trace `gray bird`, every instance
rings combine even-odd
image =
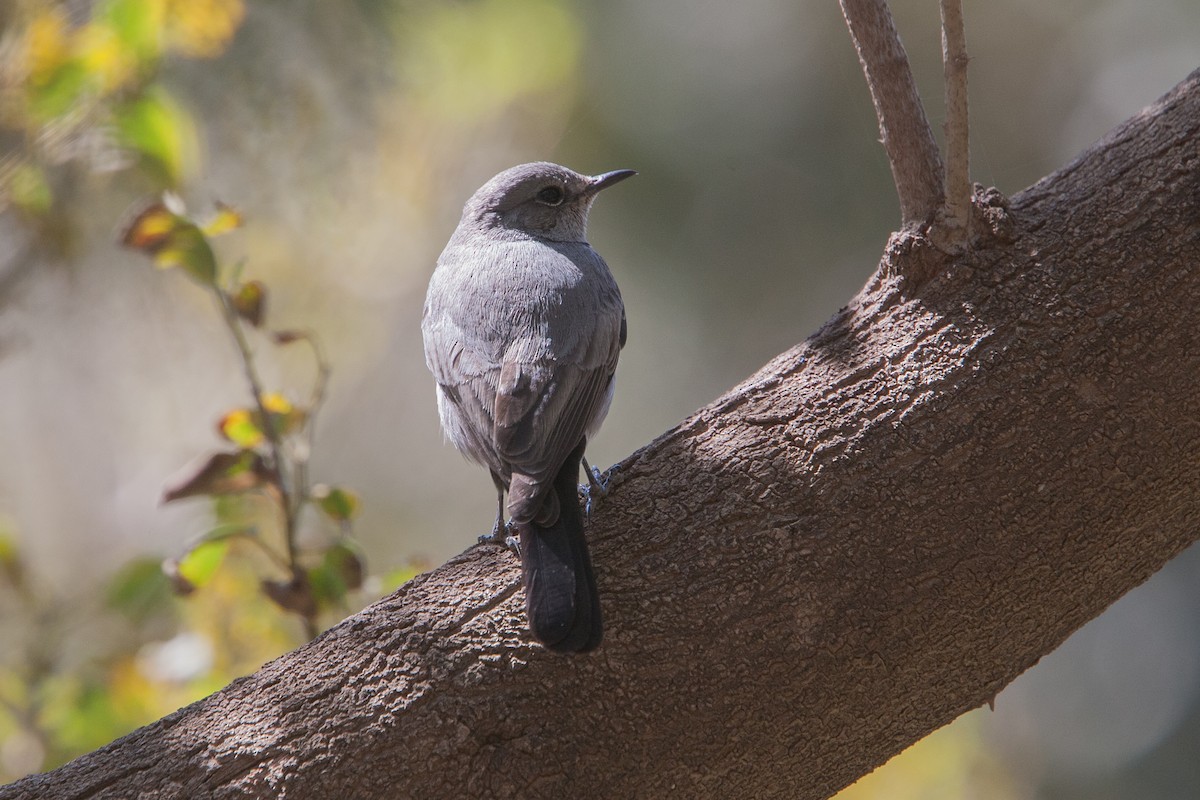
[[[618,355],[627,338],[622,296],[606,264],[585,240],[588,212],[599,191],[637,173],[622,169],[591,177],[551,163],[541,162],[516,166],[492,178],[472,196],[430,279],[422,323],[426,361],[435,378],[440,422],[447,438],[465,455],[488,468],[499,493],[495,536],[503,536],[506,491],[508,516],[518,535],[531,633],[548,648],[563,652],[588,651],[599,645],[603,628],[594,575],[583,532],[576,484],[585,446],[601,425],[612,399]]]

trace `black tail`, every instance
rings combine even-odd
[[[599,598],[589,554],[583,534],[583,521],[577,494],[577,482],[583,450],[582,444],[568,458],[555,478],[553,486],[560,510],[557,521],[546,527],[531,523],[520,525],[520,547],[530,627],[533,636],[549,649],[560,652],[584,652],[596,648],[601,642],[603,631]]]

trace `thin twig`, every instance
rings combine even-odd
[[[970,238],[971,185],[969,175],[969,142],[967,70],[969,60],[966,48],[963,15],[961,0],[941,0],[941,12],[946,114],[944,125],[946,156],[945,208],[942,223],[945,229],[944,244],[954,251],[964,250],[968,245]]]
[[[254,398],[255,407],[260,415],[262,431],[268,442],[279,489],[284,498],[285,527],[289,535],[287,544],[290,564],[295,562],[291,537],[294,520],[290,501],[291,493],[286,474],[282,442],[271,421],[270,415],[264,403],[264,388],[255,368],[253,353],[245,337],[236,311],[230,301],[228,294],[215,284],[213,288],[227,326],[230,331],[240,355],[244,373]]]
[[[314,335],[308,331],[298,331],[295,335],[306,343],[312,351],[316,369],[316,375],[301,434],[302,445],[304,452],[299,454],[295,460],[296,473],[294,477],[295,488],[293,500],[295,516],[299,514],[299,509],[309,498],[308,491],[309,487],[307,470],[315,433],[316,417],[323,403],[332,369]]]
[[[212,288],[215,293],[227,327],[230,331],[241,358],[244,373],[254,398],[255,407],[260,415],[262,431],[267,440],[271,454],[275,476],[275,489],[280,493],[279,504],[283,515],[286,561],[293,581],[299,581],[303,576],[299,563],[296,545],[297,524],[304,491],[297,488],[306,484],[299,483],[297,475],[288,475],[282,440],[265,405],[263,385],[254,364],[253,353],[243,331],[241,321],[226,292],[214,284]],[[301,615],[307,639],[315,638],[318,632],[315,619],[306,613]]]
[[[839,0],[869,86],[879,122],[882,141],[889,159],[900,202],[902,222],[905,226],[923,224],[930,221],[943,203],[943,163],[918,93],[907,57],[885,0]]]

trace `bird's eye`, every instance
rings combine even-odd
[[[564,201],[564,192],[562,188],[552,185],[544,188],[539,191],[536,196],[536,200],[540,203],[549,206],[558,206]]]

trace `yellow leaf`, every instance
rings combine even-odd
[[[243,0],[167,0],[167,37],[171,47],[186,56],[197,58],[213,58],[224,52],[242,21],[245,13]]]
[[[307,419],[307,413],[305,409],[295,407],[282,395],[278,393],[265,393],[262,397],[262,403],[270,420],[271,430],[280,436],[285,436],[299,430]]]
[[[80,30],[76,38],[76,47],[80,61],[88,74],[104,95],[110,94],[125,85],[136,73],[138,64],[136,56],[123,46],[122,42],[116,31],[110,25],[94,21]]]
[[[248,449],[256,447],[265,441],[265,435],[257,423],[255,414],[247,409],[235,409],[222,417],[218,424],[218,430],[223,437],[243,448]]]
[[[215,216],[201,227],[203,231],[209,237],[216,236],[241,227],[243,223],[243,217],[237,210],[223,203],[217,203]]]
[[[25,35],[25,67],[33,84],[41,85],[48,81],[66,61],[70,55],[68,39],[68,21],[65,13],[60,7],[52,7],[41,11],[32,19]]]
[[[126,225],[119,239],[123,245],[152,255],[165,246],[171,234],[186,222],[167,208],[163,202],[155,202],[139,211]]]
[[[261,398],[264,409],[270,413],[285,415],[289,413],[293,410],[292,404],[281,394],[277,392],[264,393]]]

